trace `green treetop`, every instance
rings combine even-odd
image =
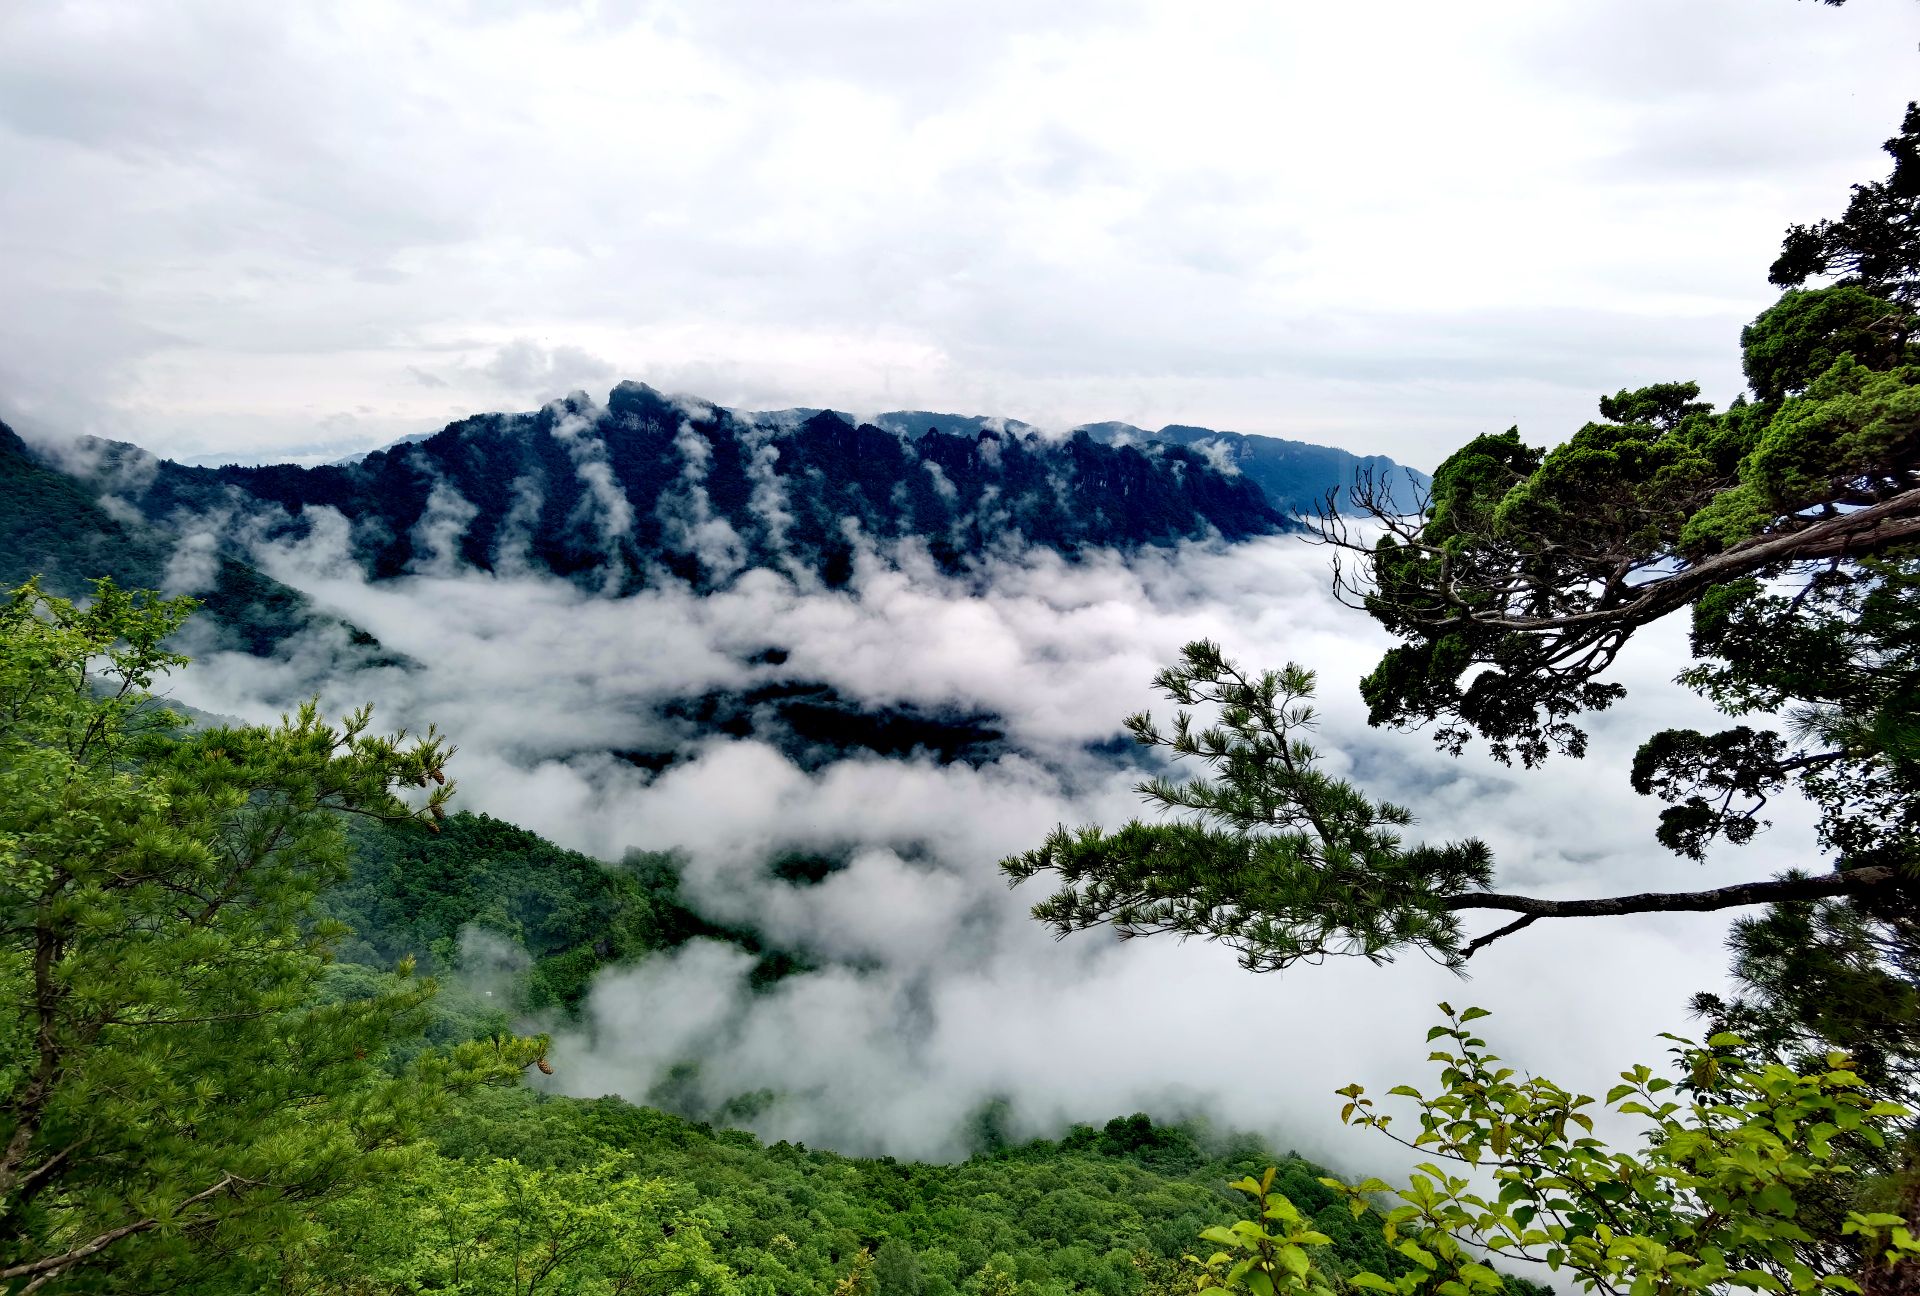
[[[1893,170],[1885,181],[1854,185],[1848,206],[1840,218],[1790,228],[1780,255],[1770,268],[1770,280],[1781,287],[1797,287],[1810,278],[1830,278],[1859,285],[1878,295],[1910,305],[1920,298],[1920,219],[1920,104],[1909,103],[1898,135],[1884,143],[1883,148],[1894,160]]]
[[[26,584],[0,604],[0,1122],[0,1288],[11,1291],[163,1290],[190,1274],[203,1283],[299,1245],[314,1204],[403,1161],[420,1117],[448,1087],[513,1076],[540,1051],[538,1042],[474,1045],[390,1071],[380,1065],[388,1043],[415,1030],[431,984],[399,981],[374,997],[322,1004],[316,992],[330,932],[311,923],[312,899],[344,871],[341,814],[433,818],[452,789],[439,771],[448,751],[437,737],[376,737],[365,710],[334,727],[309,704],[277,725],[187,730],[149,693],[156,676],[184,661],[162,646],[193,606],[101,583],[84,609]],[[407,785],[425,791],[417,807],[397,795]]]

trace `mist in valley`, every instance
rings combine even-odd
[[[1299,661],[1320,673],[1321,742],[1329,768],[1417,811],[1416,837],[1484,837],[1508,887],[1560,897],[1700,885],[1785,867],[1807,857],[1809,825],[1785,820],[1737,857],[1696,866],[1666,855],[1651,839],[1658,806],[1594,771],[1622,767],[1638,734],[1700,714],[1705,704],[1669,682],[1683,651],[1673,631],[1643,635],[1621,664],[1629,699],[1595,719],[1592,756],[1528,773],[1437,752],[1425,736],[1369,730],[1355,684],[1386,644],[1370,621],[1331,597],[1327,550],[1297,536],[1065,559],[1043,550],[945,575],[913,545],[863,550],[845,589],[757,569],[706,595],[672,582],[619,600],[555,579],[455,571],[370,583],[349,556],[345,520],[320,517],[306,539],[256,549],[263,568],[379,639],[392,663],[369,668],[343,638],[314,630],[272,660],[209,649],[175,682],[174,697],[211,712],[265,720],[311,694],[336,713],[370,700],[383,726],[440,727],[458,746],[459,805],[525,825],[615,866],[629,850],[676,852],[689,902],[715,923],[753,929],[808,969],[761,986],[752,954],[707,940],[600,972],[580,1020],[527,1022],[555,1032],[553,1090],[670,1104],[779,1138],[861,1153],[930,1158],[965,1156],[987,1105],[1014,1137],[1140,1110],[1258,1131],[1331,1162],[1392,1160],[1391,1147],[1337,1139],[1334,1088],[1355,1079],[1375,1088],[1424,1079],[1424,1033],[1441,999],[1493,1008],[1491,1038],[1513,1064],[1589,1089],[1657,1050],[1654,1029],[1687,1030],[1686,997],[1721,982],[1724,918],[1710,915],[1562,922],[1503,941],[1475,957],[1468,982],[1416,955],[1379,968],[1352,960],[1251,977],[1218,945],[1089,933],[1058,943],[1026,914],[1042,885],[1009,891],[995,865],[1061,824],[1118,823],[1143,812],[1133,788],[1143,771],[1119,722],[1156,703],[1149,680],[1191,638],[1213,638],[1250,667]],[[854,750],[800,758],[764,737],[718,734],[686,720],[687,697],[813,682],[868,710],[988,718],[1004,739],[966,760]],[[832,862],[817,881],[772,866],[797,857]],[[502,974],[475,946],[467,975]],[[639,748],[672,756],[646,765],[621,756]]]

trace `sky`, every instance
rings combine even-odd
[[[1853,0],[1841,10],[1803,0],[1377,0],[1340,4],[824,0],[820,3],[454,0],[265,5],[246,0],[17,0],[0,13],[0,416],[33,433],[128,438],[166,456],[324,459],[357,453],[480,410],[520,409],[627,377],[737,407],[919,408],[1011,416],[1052,428],[1105,419],[1189,423],[1331,443],[1429,468],[1467,436],[1517,423],[1534,441],[1559,441],[1589,416],[1597,392],[1691,377],[1722,403],[1740,388],[1736,334],[1774,296],[1764,277],[1785,226],[1838,212],[1850,183],[1876,177],[1914,78],[1920,11],[1910,0]]]
[[[1591,756],[1525,771],[1439,753],[1427,736],[1367,729],[1356,681],[1388,643],[1378,627],[1330,597],[1326,550],[1293,536],[1065,561],[1045,550],[988,562],[968,580],[943,576],[913,548],[863,554],[845,590],[762,569],[704,596],[673,583],[614,600],[556,580],[459,570],[369,583],[347,554],[347,524],[336,516],[305,539],[256,550],[266,569],[427,668],[356,667],[366,656],[319,632],[273,660],[207,650],[171,685],[179,701],[265,723],[313,694],[334,714],[371,700],[381,726],[436,724],[455,744],[456,805],[510,820],[611,862],[636,849],[679,852],[685,897],[708,919],[751,927],[814,965],[765,994],[750,992],[751,956],[708,942],[600,972],[581,1023],[527,1022],[555,1033],[549,1089],[645,1101],[678,1062],[699,1061],[702,1103],[770,1088],[783,1097],[749,1123],[759,1134],[858,1153],[947,1158],[965,1153],[964,1121],[993,1098],[1010,1099],[1016,1131],[1038,1136],[1132,1112],[1202,1114],[1357,1173],[1405,1168],[1392,1145],[1340,1129],[1336,1087],[1432,1083],[1425,1033],[1441,1000],[1493,1010],[1483,1032],[1511,1065],[1599,1094],[1632,1062],[1663,1063],[1662,1031],[1699,1031],[1686,1006],[1694,991],[1723,987],[1726,913],[1546,922],[1486,947],[1462,979],[1413,952],[1379,968],[1354,959],[1253,976],[1222,947],[1161,937],[1122,942],[1103,930],[1058,941],[1027,915],[1045,881],[1008,890],[996,861],[1035,846],[1059,823],[1116,825],[1145,812],[1133,788],[1141,773],[1090,747],[1119,737],[1124,714],[1156,706],[1150,677],[1193,637],[1212,637],[1249,668],[1298,661],[1320,672],[1320,745],[1329,770],[1416,811],[1415,841],[1479,836],[1495,851],[1498,889],[1565,897],[1695,888],[1766,876],[1820,858],[1804,805],[1777,800],[1770,830],[1697,866],[1654,845],[1659,805],[1627,787],[1630,752],[1653,729],[1717,719],[1670,678],[1684,655],[1684,626],[1660,624],[1638,636],[1616,669],[1630,696],[1594,720]],[[669,746],[671,700],[783,681],[823,682],[862,704],[997,715],[1008,750],[976,766],[850,753],[804,768],[764,742],[715,734],[683,740],[682,759],[656,775],[608,753]],[[815,886],[776,877],[769,862],[787,853],[836,855],[847,867]],[[467,974],[499,984],[482,940]]]

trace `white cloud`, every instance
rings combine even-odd
[[[426,555],[425,559],[416,558],[414,564],[416,570],[426,574],[446,574],[460,565],[460,543],[470,525],[478,515],[478,509],[447,481],[436,479],[430,491],[421,516],[413,528],[413,541]]]
[[[200,594],[212,588],[218,576],[220,531],[216,528],[190,530],[179,538],[169,556],[163,573],[162,592],[169,596]]]
[[[701,412],[693,411],[681,423],[671,442],[682,460],[678,489],[664,492],[655,508],[664,528],[670,550],[692,553],[710,578],[721,582],[735,575],[745,563],[746,547],[729,522],[714,512],[705,484],[713,455],[711,442],[693,426],[692,418]]]
[[[611,860],[633,847],[684,852],[687,895],[710,918],[751,924],[820,965],[766,993],[751,991],[742,955],[698,946],[602,976],[584,1030],[561,1035],[553,1084],[571,1093],[645,1095],[673,1063],[697,1057],[709,1099],[770,1087],[788,1095],[754,1123],[768,1136],[906,1155],[952,1154],[958,1120],[988,1097],[1007,1093],[1030,1131],[1135,1110],[1205,1110],[1347,1164],[1383,1164],[1385,1147],[1339,1137],[1330,1090],[1354,1078],[1380,1088],[1423,1076],[1423,1032],[1440,997],[1497,1009],[1492,1035],[1514,1062],[1593,1090],[1616,1064],[1656,1057],[1655,1030],[1686,1029],[1685,998],[1721,978],[1723,915],[1663,916],[1538,926],[1482,952],[1469,985],[1416,957],[1385,968],[1338,965],[1254,978],[1216,946],[1086,935],[1058,944],[1024,915],[1040,889],[1005,890],[994,865],[1061,823],[1117,823],[1139,812],[1133,773],[1088,748],[1116,738],[1122,715],[1154,703],[1146,682],[1191,637],[1214,637],[1249,665],[1298,660],[1320,671],[1328,766],[1418,810],[1433,837],[1481,835],[1497,850],[1503,885],[1562,896],[1710,885],[1813,860],[1810,826],[1792,815],[1757,845],[1696,867],[1671,859],[1651,841],[1658,806],[1629,792],[1623,772],[1635,742],[1651,729],[1703,718],[1704,706],[1669,683],[1684,635],[1662,626],[1633,646],[1620,667],[1633,695],[1596,721],[1593,757],[1531,774],[1439,755],[1424,737],[1369,731],[1354,684],[1386,641],[1327,594],[1324,551],[1290,538],[1069,563],[1043,552],[1000,563],[981,580],[950,580],[904,549],[898,567],[863,558],[849,590],[827,591],[759,570],[704,598],[674,585],[613,601],[554,582],[471,574],[365,583],[333,545],[265,554],[270,570],[431,669],[338,674],[328,644],[279,664],[226,654],[188,670],[181,700],[220,713],[267,717],[317,688],[334,709],[373,699],[385,724],[440,724],[459,746],[460,800]],[[665,703],[782,679],[824,682],[860,702],[997,715],[1009,750],[976,766],[852,754],[804,769],[762,741],[690,736]],[[767,863],[785,852],[835,854],[847,867],[814,887],[777,880]],[[608,753],[679,746],[683,759],[654,776]]]
[[[613,366],[577,346],[567,345],[546,348],[528,337],[518,337],[501,346],[490,359],[478,366],[481,373],[493,381],[512,399],[539,401],[558,393],[606,383],[616,375]],[[449,384],[435,379],[442,388]]]

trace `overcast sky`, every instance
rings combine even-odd
[[[477,410],[516,408],[628,376],[732,405],[942,409],[1011,415],[1053,427],[1101,419],[1192,422],[1380,450],[1427,468],[1466,435],[1516,422],[1540,441],[1569,433],[1601,389],[1696,376],[1723,402],[1738,389],[1737,328],[1772,298],[1764,276],[1785,224],[1837,212],[1849,183],[1884,173],[1878,149],[1914,88],[1920,9],[1909,0],[1856,0],[1839,10],[1801,0],[1355,0],[1351,3],[725,3],[520,4],[509,0],[309,4],[11,1],[0,16],[0,415],[34,430],[119,435],[168,455],[348,454]]]

